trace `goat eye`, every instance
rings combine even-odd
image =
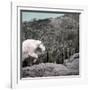
[[[36,47],[38,48],[34,51],[37,52],[42,52],[42,51],[40,47]]]

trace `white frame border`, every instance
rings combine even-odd
[[[51,86],[67,85],[74,84],[72,85],[76,84],[75,85],[79,84],[83,84],[87,83],[87,62],[85,62],[85,60],[87,56],[87,54],[85,53],[87,49],[87,44],[86,46],[87,40],[86,42],[87,26],[87,8],[84,6],[75,6],[61,5],[45,4],[47,5],[43,4],[39,4],[39,6],[38,8],[38,4],[35,4],[27,2],[15,2],[11,3],[11,32],[12,30],[11,35],[11,47],[12,45],[11,54],[12,52],[11,59],[11,86],[12,88],[25,87],[39,87],[44,86],[42,87]],[[46,78],[46,77],[42,79],[40,78],[36,78],[32,80],[33,79],[25,80],[27,79],[21,80],[20,79],[20,38],[17,37],[20,37],[20,17],[16,17],[19,16],[20,16],[20,11],[21,9],[30,10],[34,10],[49,11],[70,12],[74,12],[81,13],[80,18],[80,64],[81,62],[80,69],[80,77],[78,78],[74,76],[75,77],[70,78],[68,78],[72,76],[66,77],[64,76],[60,77],[56,77],[52,78],[50,77]],[[18,25],[18,29],[17,27]]]

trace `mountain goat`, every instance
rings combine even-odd
[[[26,61],[24,60],[28,58],[28,61],[34,63],[37,61],[39,55],[43,54],[45,50],[45,46],[43,44],[40,40],[28,39],[24,41],[23,40],[22,47],[22,61]]]

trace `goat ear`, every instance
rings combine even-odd
[[[41,41],[39,40],[37,40],[37,44],[40,45],[41,43]]]

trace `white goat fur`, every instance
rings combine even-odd
[[[45,47],[40,40],[28,39],[24,41],[23,40],[22,47],[22,60],[23,60],[28,57],[31,56],[35,58],[36,60],[38,57],[38,53],[35,52],[35,51],[37,48],[38,46],[42,51],[43,53],[45,51]]]

